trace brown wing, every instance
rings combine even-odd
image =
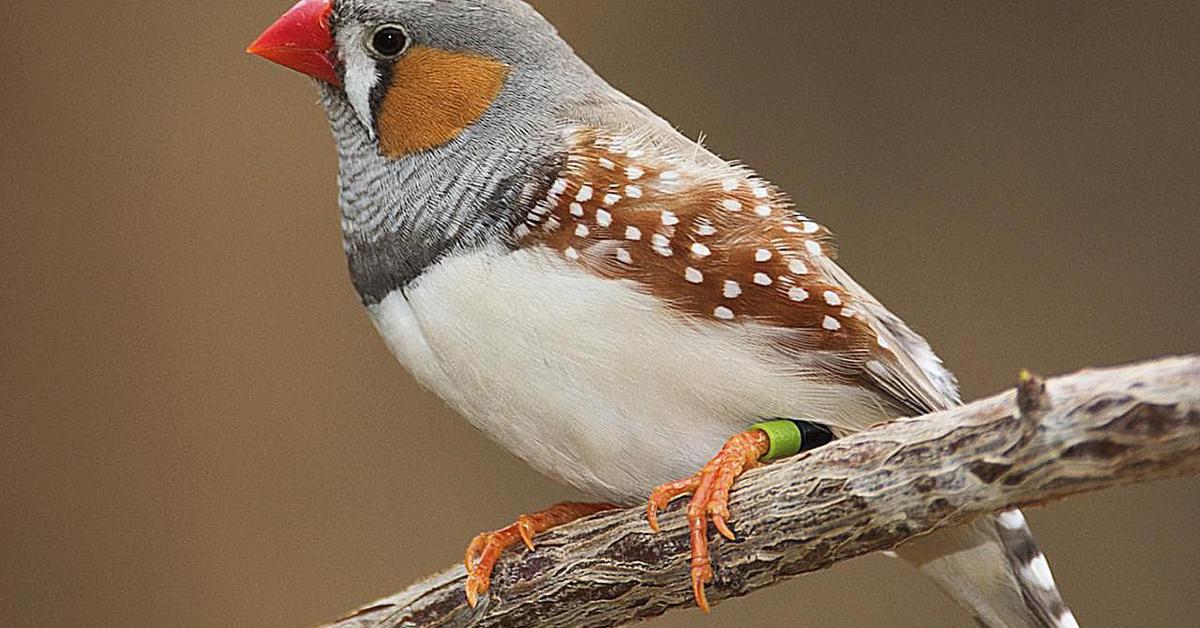
[[[735,166],[699,166],[685,156],[659,150],[644,142],[607,136],[592,130],[576,133],[566,169],[513,233],[518,246],[542,245],[608,278],[628,280],[665,301],[681,316],[727,324],[755,324],[784,330],[774,350],[799,357],[823,356],[820,376],[870,386],[899,413],[921,414],[953,403],[925,369],[911,339],[924,342],[857,285],[831,259],[834,252],[828,230],[798,212],[781,192],[749,171]]]

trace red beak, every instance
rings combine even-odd
[[[341,81],[335,70],[337,64],[335,46],[330,30],[331,0],[301,0],[274,23],[247,48],[247,52],[264,58],[336,86],[341,86]]]

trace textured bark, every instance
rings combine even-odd
[[[1038,505],[1081,492],[1200,472],[1200,357],[1191,356],[1107,370],[1091,370],[1045,382],[1025,375],[1016,390],[938,414],[886,423],[813,452],[751,472],[741,479],[731,501],[738,542],[728,542],[710,531],[716,578],[708,588],[710,601],[739,596],[798,574],[824,569],[837,562],[899,545],[910,538],[1014,506]],[[411,626],[612,626],[694,605],[689,585],[687,530],[679,501],[661,517],[663,534],[651,534],[640,508],[601,514],[541,535],[536,550],[513,549],[498,564],[491,590],[474,610],[465,604],[463,567],[451,568],[333,624],[339,628]]]

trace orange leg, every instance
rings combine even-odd
[[[538,533],[605,510],[616,509],[616,505],[604,503],[598,504],[567,502],[558,504],[538,513],[520,516],[514,524],[492,532],[481,533],[474,538],[466,551],[464,562],[467,570],[466,595],[471,608],[477,605],[478,596],[489,590],[491,574],[503,550],[522,541],[529,550],[534,550],[533,536]]]
[[[692,494],[687,513],[691,545],[691,578],[695,600],[704,613],[708,613],[710,609],[703,587],[713,579],[707,536],[709,518],[724,537],[734,541],[735,536],[727,523],[730,517],[728,506],[729,494],[735,480],[746,471],[760,465],[759,459],[768,452],[770,441],[766,433],[758,429],[733,436],[720,452],[696,474],[690,478],[661,486],[652,492],[647,505],[647,518],[654,532],[660,531],[656,514],[675,498],[688,493]]]

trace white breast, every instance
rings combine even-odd
[[[731,436],[763,417],[805,418],[837,425],[855,426],[885,418],[876,400],[862,389],[814,382],[803,363],[783,363],[761,348],[771,343],[771,332],[764,327],[684,320],[626,282],[601,279],[554,255],[530,248],[516,252],[492,250],[450,258],[427,272],[403,294],[398,290],[370,310],[378,329],[399,360],[419,379],[488,435],[545,474],[607,499],[629,503],[643,499],[654,486],[692,474]]]

